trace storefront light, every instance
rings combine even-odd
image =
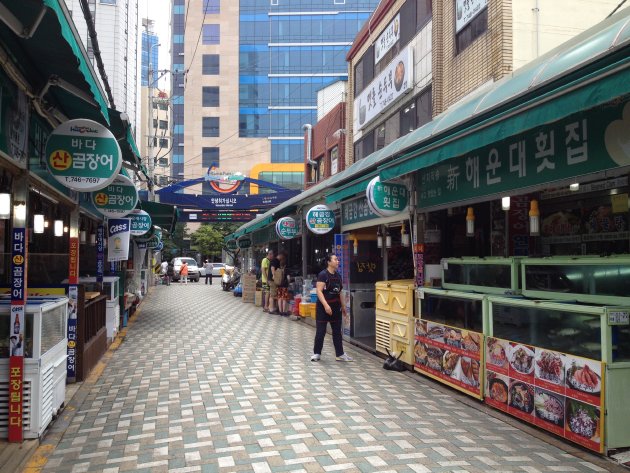
[[[540,236],[540,213],[538,205],[538,201],[534,199],[530,204],[529,216],[530,228],[530,236]]]
[[[91,246],[95,246],[96,244],[96,235],[95,233],[91,233],[89,237],[89,243]]]
[[[34,233],[39,234],[40,234],[44,233],[45,223],[45,219],[43,214],[35,214],[33,218],[33,223]]]
[[[9,219],[11,212],[11,194],[5,193],[0,193],[0,219]]]
[[[385,235],[386,235],[385,240],[385,245],[388,249],[392,247],[392,240],[388,230],[386,228]]]
[[[44,228],[49,228],[49,223],[50,223],[48,219],[45,219],[44,222]]]
[[[15,202],[14,211],[14,216],[17,221],[25,221],[26,219],[26,203],[23,201],[17,201]]]
[[[63,233],[68,233],[69,229],[69,227],[68,226],[64,226],[63,229]]]
[[[380,250],[383,246],[383,241],[380,229],[380,225],[377,230],[377,246]]]
[[[473,207],[468,207],[467,209],[466,222],[466,236],[469,237],[473,237],[475,233],[475,218],[474,211]]]
[[[570,191],[574,192],[579,191],[580,185],[579,183],[571,183],[569,187]]]
[[[410,237],[409,233],[406,232],[406,227],[404,223],[403,224],[401,230],[401,242],[403,247],[409,247],[410,245]]]
[[[79,235],[80,244],[85,244],[87,241],[87,234],[84,223],[82,223],[80,228]]]
[[[502,210],[507,211],[511,210],[510,209],[511,200],[509,196],[506,196],[501,199]]]
[[[60,237],[63,236],[63,221],[59,219],[54,221],[54,234],[56,237]]]

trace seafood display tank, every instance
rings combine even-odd
[[[469,291],[488,294],[511,295],[520,293],[520,262],[523,258],[517,257],[506,258],[494,257],[485,258],[470,257],[442,259],[442,287],[446,289]]]

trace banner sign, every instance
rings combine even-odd
[[[361,198],[342,203],[342,211],[341,213],[342,225],[346,226],[350,224],[366,221],[379,218],[379,215],[375,214],[369,205],[366,197],[361,197]]]
[[[149,214],[145,211],[139,209],[135,209],[127,215],[131,221],[131,236],[140,236],[144,235],[151,230],[152,224],[152,220]]]
[[[226,243],[226,248],[231,251],[233,251],[237,249],[237,241],[233,239],[234,240],[228,240]]]
[[[238,248],[243,249],[247,249],[251,247],[252,245],[252,240],[250,235],[243,235],[237,240],[237,244]]]
[[[398,98],[413,88],[413,48],[409,45],[385,67],[382,71],[354,100],[354,119],[353,126],[355,131],[363,128],[388,108]]]
[[[376,41],[374,46],[375,64],[377,64],[383,57],[400,39],[400,13],[398,13],[391,23],[386,28]]]
[[[117,177],[122,165],[122,154],[116,138],[106,127],[92,120],[80,119],[65,121],[55,129],[49,137],[46,146],[46,161],[48,169],[51,175],[64,186],[76,191],[87,192],[98,190],[107,186]]]
[[[418,205],[423,208],[500,193],[572,178],[608,169],[630,165],[630,151],[625,143],[630,112],[630,102],[626,101],[612,102],[572,115],[561,120],[544,125],[475,150],[465,155],[452,158],[417,172]]]
[[[70,238],[69,245],[69,257],[68,280],[69,284],[68,289],[68,307],[69,311],[68,315],[67,352],[67,374],[68,378],[76,378],[76,357],[77,335],[78,285],[79,257],[79,238]]]
[[[301,191],[293,190],[279,191],[274,193],[249,195],[239,194],[235,194],[223,196],[217,195],[203,195],[185,194],[177,192],[157,192],[160,198],[160,203],[175,205],[184,207],[201,208],[208,211],[231,210],[245,210],[271,208],[280,204],[299,194]]]
[[[121,261],[125,261],[128,259],[130,234],[130,218],[123,218],[121,219],[108,219],[107,225],[108,229],[108,242],[107,246],[108,254],[108,261],[112,262]]]
[[[129,214],[136,206],[138,202],[138,192],[134,183],[127,177],[122,175],[118,175],[111,184],[102,189],[92,192],[92,201],[95,207],[99,212],[107,217],[123,217]]]
[[[482,365],[482,352],[484,334],[449,326],[421,319],[416,319],[414,353],[414,365],[418,371],[441,382],[478,399],[482,399],[483,374]]]
[[[583,358],[503,339],[488,337],[485,345],[487,382],[486,387],[485,402],[491,406],[594,451],[601,453],[604,451],[605,388],[604,384],[605,364],[600,361]]]
[[[281,217],[276,223],[276,232],[280,239],[285,240],[289,240],[296,237],[298,232],[298,226],[296,222],[293,218],[289,217]]]
[[[456,34],[460,31],[476,17],[487,5],[487,0],[456,0]]]
[[[307,227],[312,233],[319,234],[325,234],[331,231],[335,226],[335,217],[334,212],[325,205],[320,204],[313,207],[308,211],[305,218]]]
[[[372,211],[379,216],[384,217],[388,217],[396,215],[406,210],[408,203],[408,191],[405,185],[389,183],[381,183],[378,176],[371,180],[366,189],[366,194],[367,202]]]
[[[98,283],[102,283],[103,279],[105,266],[104,257],[104,228],[102,224],[98,226],[96,234],[96,240],[97,262],[97,273],[96,275]]]
[[[12,232],[11,261],[11,308],[8,344],[10,348],[9,375],[8,437],[10,442],[21,442],[23,438],[23,398],[25,326],[25,309],[27,282],[27,275],[26,262],[28,241],[25,228],[14,228]]]

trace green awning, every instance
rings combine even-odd
[[[326,202],[329,203],[343,200],[361,193],[364,193],[370,181],[377,175],[376,171],[369,172],[369,174],[362,176],[356,180],[350,182],[343,186],[338,188],[326,195]]]
[[[109,121],[106,99],[73,24],[65,3],[59,0],[30,0],[26,1],[3,2],[4,7],[8,12],[0,23],[0,40],[12,61],[27,80],[34,93],[38,94],[45,90],[43,98],[46,102],[62,112],[67,118],[88,118],[107,125]],[[34,32],[30,38],[23,38],[15,34],[4,21],[12,22],[17,28],[30,29],[35,25]],[[41,22],[37,26],[36,21],[43,8],[44,12]]]
[[[110,130],[116,138],[120,146],[123,157],[123,161],[133,166],[134,170],[141,170],[141,158],[131,131],[131,127],[127,121],[123,121],[121,117],[122,112],[114,109],[108,109],[110,118]]]
[[[630,30],[627,26],[630,15],[630,8],[622,11],[570,40],[490,87],[453,106],[426,125],[393,143],[395,147],[378,169],[381,180],[390,180],[479,148],[581,111],[610,101],[628,93],[630,54]]]
[[[148,213],[151,217],[153,225],[158,226],[170,233],[173,232],[178,219],[179,212],[176,206],[154,202],[144,201],[140,201],[140,208]]]

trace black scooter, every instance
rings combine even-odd
[[[222,289],[225,291],[229,291],[234,289],[238,284],[240,280],[241,275],[237,268],[234,268],[228,271],[225,271],[222,277]]]

